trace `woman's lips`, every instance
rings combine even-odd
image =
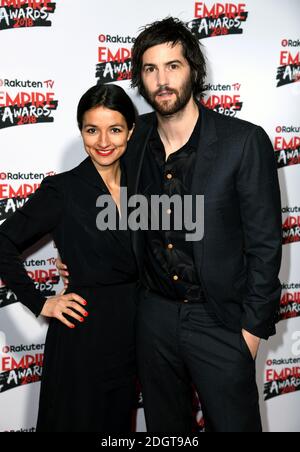
[[[103,157],[107,157],[113,154],[115,150],[116,149],[111,149],[109,150],[96,150],[96,153],[101,156]]]

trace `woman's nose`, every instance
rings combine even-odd
[[[104,149],[109,147],[110,143],[107,135],[106,134],[102,134],[99,138],[98,141],[98,145],[102,148]]]

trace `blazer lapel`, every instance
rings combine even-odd
[[[71,171],[79,177],[83,179],[89,184],[94,186],[106,192],[108,191],[104,182],[101,176],[97,170],[90,157],[88,157],[75,168]]]
[[[201,130],[199,146],[198,145],[196,163],[193,177],[191,193],[193,196],[200,195],[205,196],[205,192],[207,184],[214,166],[214,164],[218,151],[218,142],[215,124],[213,116],[205,107],[201,106],[200,108],[201,116]],[[193,242],[194,257],[199,275],[201,269],[203,253],[203,244],[204,240]],[[193,218],[197,217],[194,209],[193,213]],[[195,208],[195,203],[193,203],[194,208]]]
[[[124,162],[126,168],[128,191],[128,197],[136,195],[138,191],[142,167],[147,146],[150,137],[155,123],[155,112],[140,118],[137,124],[135,133],[129,143],[127,151],[125,155]],[[134,251],[140,270],[142,268],[143,254],[144,249],[143,242],[143,231],[131,231],[133,251]]]

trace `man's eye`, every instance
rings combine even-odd
[[[176,64],[172,64],[171,66],[170,64],[170,68],[173,70],[175,70],[179,68],[180,67]]]
[[[144,70],[147,72],[154,72],[154,67],[148,67]]]

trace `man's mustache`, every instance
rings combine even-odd
[[[161,93],[166,92],[170,94],[176,94],[176,95],[178,94],[177,90],[170,88],[166,86],[164,86],[160,87],[155,93],[154,96],[160,95]]]

